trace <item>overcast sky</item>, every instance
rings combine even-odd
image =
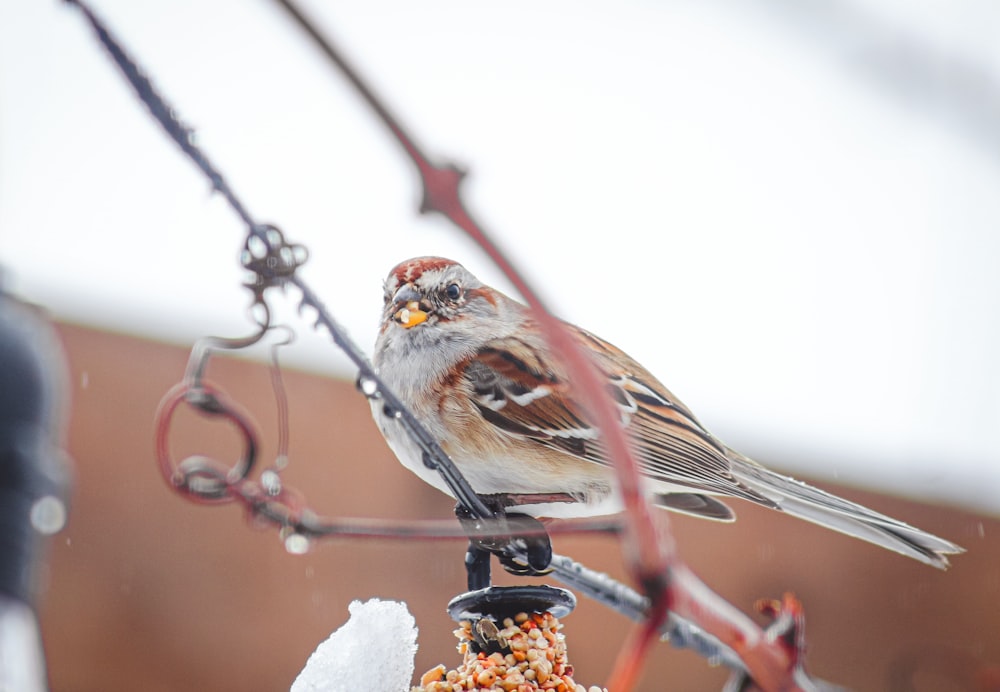
[[[1000,257],[1000,6],[993,2],[819,2],[806,11],[782,1],[476,2],[345,1],[305,3],[430,152],[469,166],[468,202],[561,315],[609,339],[642,361],[729,443],[793,472],[999,511]],[[246,333],[244,278],[236,262],[244,229],[199,173],[147,116],[73,9],[59,1],[0,0],[0,256],[7,287],[67,320],[188,344],[201,335]],[[506,289],[483,255],[440,218],[415,215],[419,189],[409,163],[356,95],[270,2],[233,0],[94,0],[94,6],[124,41],[260,221],[272,221],[312,252],[302,274],[369,353],[380,309],[382,278],[401,259],[422,254],[448,255]],[[302,337],[285,361],[324,372],[349,373],[344,360],[300,323]]]

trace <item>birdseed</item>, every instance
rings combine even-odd
[[[444,665],[436,666],[421,677],[420,686],[412,688],[411,692],[456,692],[492,690],[507,692],[531,692],[538,690],[561,692],[608,692],[597,686],[586,687],[573,681],[573,667],[568,661],[564,634],[560,632],[562,625],[551,613],[535,614],[520,613],[513,618],[505,618],[502,622],[485,624],[462,621],[455,634],[459,641],[457,648],[464,660],[456,670],[446,670]]]

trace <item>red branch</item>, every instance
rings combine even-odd
[[[612,682],[617,692],[625,692],[633,687],[647,652],[669,607],[734,649],[741,656],[754,681],[765,690],[801,690],[796,679],[797,656],[701,582],[680,560],[668,530],[659,535],[651,518],[648,504],[640,489],[638,467],[629,442],[613,404],[595,367],[558,319],[550,314],[522,276],[466,209],[460,193],[464,172],[456,166],[434,164],[344,57],[289,0],[276,0],[350,81],[391,132],[418,170],[423,185],[422,213],[434,211],[443,214],[483,248],[526,300],[551,346],[562,354],[571,378],[600,428],[610,457],[614,462],[626,510],[625,559],[635,580],[644,588],[652,603],[647,621],[628,639],[616,665]]]

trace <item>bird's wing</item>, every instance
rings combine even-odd
[[[643,474],[668,484],[752,500],[767,505],[772,503],[734,478],[725,448],[699,424],[690,411],[647,371],[615,347],[582,330],[575,330],[582,346],[593,355],[595,364],[606,379],[607,389],[620,414],[623,425],[631,435]],[[562,364],[553,360],[547,349],[516,335],[494,341],[478,352],[464,366],[464,376],[470,386],[473,400],[486,421],[512,436],[527,439],[587,461],[610,465],[600,434],[576,399],[579,395],[568,381]]]

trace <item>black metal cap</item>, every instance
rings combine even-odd
[[[549,612],[556,617],[562,617],[572,612],[576,605],[576,598],[572,592],[560,588],[542,585],[504,587],[493,586],[461,594],[450,601],[448,605],[448,613],[456,622],[486,618],[499,621],[522,612],[537,613]]]

